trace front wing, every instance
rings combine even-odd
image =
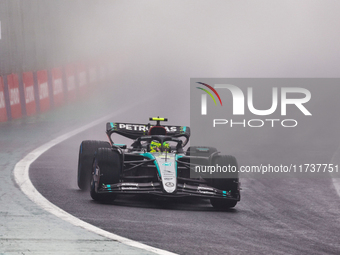
[[[168,197],[185,197],[192,196],[206,198],[224,198],[224,199],[240,201],[240,197],[239,193],[236,195],[229,191],[225,191],[217,189],[212,187],[204,186],[191,185],[178,183],[176,191],[173,193],[165,193],[162,189],[162,184],[158,182],[138,183],[131,183],[123,182],[121,183],[104,185],[98,189],[97,193],[103,193],[126,194],[148,194],[161,196]]]

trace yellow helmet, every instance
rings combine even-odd
[[[160,152],[161,150],[161,143],[160,143],[156,141],[152,141],[150,144],[150,152]],[[168,142],[163,142],[163,148],[164,152],[165,150],[169,150],[170,147]]]

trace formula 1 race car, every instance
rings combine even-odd
[[[211,203],[215,208],[222,209],[234,207],[240,199],[240,185],[238,173],[222,178],[214,178],[204,173],[200,174],[197,178],[190,178],[190,173],[197,165],[208,165],[231,166],[238,170],[237,162],[234,156],[220,155],[216,148],[200,146],[191,146],[185,152],[183,148],[188,143],[190,135],[190,128],[186,126],[177,126],[161,125],[160,121],[167,121],[167,119],[156,117],[149,120],[156,121],[156,125],[147,124],[115,123],[110,122],[106,124],[106,132],[110,142],[86,140],[81,143],[79,152],[78,175],[78,187],[83,190],[90,189],[91,196],[94,200],[104,202],[114,200],[118,194],[149,194],[167,197],[174,197],[195,196],[210,199]],[[134,140],[129,148],[124,144],[115,144],[111,136],[115,133]]]

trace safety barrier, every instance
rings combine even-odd
[[[55,107],[57,106],[61,106],[64,102],[64,92],[62,76],[62,69],[60,68],[53,68],[51,71],[52,83],[53,101]]]
[[[24,73],[23,74],[23,84],[24,88],[26,113],[28,116],[32,115],[36,113],[36,102],[34,88],[34,82],[33,73],[31,72],[26,72]]]
[[[5,98],[5,93],[4,86],[3,77],[0,76],[0,122],[8,121],[7,120],[7,112]]]
[[[9,116],[13,119],[20,118],[22,117],[22,111],[23,103],[20,96],[19,83],[19,79],[17,74],[9,74],[11,75],[7,75],[7,83],[9,95],[10,105],[10,112],[11,116]],[[5,81],[5,85],[6,87],[6,83]]]
[[[64,70],[65,74],[66,85],[67,91],[67,100],[71,102],[76,100],[77,96],[76,76],[75,67],[74,65],[70,64],[68,65],[66,65]]]
[[[85,95],[87,91],[88,78],[87,71],[85,65],[82,63],[78,63],[76,66],[78,77],[79,92],[81,96]]]
[[[48,79],[48,74],[47,70],[39,70],[41,71],[37,71],[37,77],[38,89],[39,99],[39,103],[40,109],[39,107],[40,112],[45,112],[49,110],[50,108],[51,103],[50,102],[49,90]]]
[[[10,74],[0,76],[0,122],[4,122],[10,120],[45,112],[49,110],[63,105],[68,102],[73,102],[83,97],[96,88],[98,88],[99,83],[104,82],[107,77],[107,67],[105,64],[97,65],[92,64],[88,65],[84,63],[77,63],[75,64],[68,64],[63,67],[58,67],[47,70],[41,70],[34,72],[25,72],[21,74]]]

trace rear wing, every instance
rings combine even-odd
[[[106,125],[106,132],[112,144],[114,143],[111,139],[111,134],[116,133],[123,136],[134,140],[142,136],[144,136],[148,135],[148,133],[149,129],[154,126],[150,124],[121,123],[115,122],[108,122]],[[185,137],[186,141],[184,142],[183,146],[185,146],[189,140],[190,134],[190,127],[186,126],[180,126],[162,125],[166,130],[167,131],[167,135],[173,137]]]

